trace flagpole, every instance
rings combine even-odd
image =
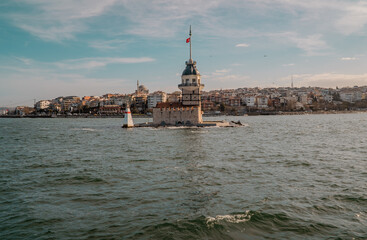
[[[190,38],[190,61],[192,59],[192,55],[191,46],[192,39],[191,38],[192,34],[191,33],[191,24],[190,26],[190,30],[189,34]]]

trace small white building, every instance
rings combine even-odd
[[[51,103],[51,101],[49,100],[41,100],[37,102],[36,101],[35,107],[37,111],[49,108],[49,107]]]
[[[326,102],[330,102],[329,103],[333,101],[333,96],[328,94],[326,95],[324,95],[324,99]]]
[[[250,95],[243,97],[242,102],[243,100],[243,104],[244,102],[246,106],[250,107],[254,107],[255,105],[256,100],[255,96],[248,96]]]
[[[149,109],[156,107],[157,103],[164,102],[166,102],[167,98],[167,94],[163,92],[159,91],[152,93],[148,95],[147,100],[147,104]]]
[[[347,92],[341,92],[340,95],[341,100],[347,102],[353,102],[362,100],[362,92],[358,91],[349,91]]]

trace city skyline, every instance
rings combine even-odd
[[[205,91],[223,88],[260,87],[275,87],[290,86],[292,75],[295,86],[341,87],[359,85],[367,85],[367,73],[363,67],[366,62],[365,47],[367,15],[367,5],[363,2],[331,0],[326,3],[277,0],[239,1],[216,1],[208,3],[204,1],[185,1],[173,3],[169,1],[120,1],[116,0],[104,1],[69,1],[51,2],[43,0],[30,1],[3,1],[0,6],[3,10],[0,16],[1,48],[0,61],[0,105],[4,106],[25,100],[23,104],[32,104],[34,98],[41,99],[70,95],[101,95],[108,92],[130,93],[134,91],[137,79],[153,91],[160,90],[168,92],[176,91],[185,62],[189,57],[189,46],[185,41],[188,36],[189,25],[192,25],[193,59],[198,62],[198,67],[206,86]]]

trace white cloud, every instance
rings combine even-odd
[[[281,66],[286,67],[291,67],[295,65],[294,63],[290,63],[288,64],[284,64]]]
[[[66,39],[72,39],[76,33],[84,32],[89,28],[85,20],[102,15],[117,1],[115,0],[106,0],[102,1],[96,0],[81,0],[77,1],[71,0],[56,1],[40,0],[29,1],[19,0],[18,4],[26,7],[28,11],[21,11],[14,13],[2,14],[6,17],[16,26],[43,40],[60,42]]]
[[[345,13],[341,16],[341,18],[336,21],[336,27],[340,32],[345,34],[347,35],[361,31],[363,29],[367,22],[367,3],[365,2],[360,1],[346,6],[345,5],[345,9],[341,10]]]
[[[279,0],[250,0],[246,1],[236,0],[231,1],[219,0],[214,1],[196,0],[177,1],[163,0],[154,1],[146,0],[136,0],[132,1],[122,0],[81,0],[77,1],[71,0],[56,1],[42,0],[29,1],[25,0],[18,0],[16,6],[25,6],[26,11],[2,14],[16,26],[42,39],[52,41],[62,41],[66,39],[72,39],[79,33],[94,30],[102,32],[107,31],[111,34],[130,34],[148,37],[173,37],[178,32],[182,32],[195,19],[194,29],[199,29],[205,35],[242,38],[246,36],[261,35],[267,30],[261,28],[269,24],[262,25],[253,20],[260,19],[274,25],[274,31],[296,31],[303,35],[308,36],[308,41],[317,41],[317,33],[334,31],[345,34],[351,34],[361,32],[367,23],[367,3],[360,1],[335,0],[321,1],[317,0],[301,1]],[[104,27],[94,29],[92,18],[96,18],[102,16],[113,18],[112,24],[103,24]],[[281,24],[277,21],[279,14],[287,16],[287,24]],[[251,20],[255,24],[238,25],[239,22],[247,22]],[[248,47],[247,43],[240,43],[236,47]],[[311,43],[300,43],[304,46]],[[96,43],[97,48],[102,46]],[[115,23],[121,21],[121,25]]]
[[[275,41],[279,43],[286,44],[292,44],[296,47],[304,51],[307,57],[308,56],[318,56],[325,55],[327,54],[326,50],[331,49],[323,39],[323,36],[320,34],[301,36],[298,33],[294,32],[283,32],[281,33],[275,33],[265,34],[265,36],[267,36]]]
[[[15,57],[15,59],[20,61],[21,62],[26,65],[31,65],[34,61],[32,59],[21,57]]]
[[[226,73],[230,71],[230,69],[218,69],[220,70],[215,70],[214,74],[219,74],[217,73],[221,74]]]
[[[358,59],[354,57],[353,57],[343,57],[339,60],[346,61],[353,61]]]
[[[297,47],[301,49],[305,52],[307,56],[312,56],[325,55],[325,54],[324,50],[329,48],[328,47],[326,43],[322,38],[322,34],[315,34],[317,35],[312,35],[305,37],[301,37],[293,35],[290,36],[289,40],[294,43]]]
[[[329,73],[322,73],[318,74],[306,74],[292,75],[296,86],[327,87],[325,88],[332,87],[349,87],[357,85],[360,86],[367,85],[367,73],[363,74],[351,74]],[[285,85],[289,84],[290,75],[280,80],[280,82],[284,83]]]
[[[89,42],[89,46],[100,50],[113,50],[121,48],[125,46],[128,42],[129,41],[116,39],[114,40],[97,40]]]
[[[244,43],[240,43],[242,44],[237,44],[236,47],[248,47],[251,45]]]
[[[202,81],[205,85],[205,90],[222,89],[220,88],[227,89],[232,88],[247,87],[251,86],[252,87],[259,86],[259,82],[255,81],[248,76],[244,75],[237,74],[231,73],[231,69],[220,69],[206,75],[202,75],[201,80],[202,78]]]
[[[75,69],[92,69],[96,68],[103,67],[109,64],[123,64],[142,63],[155,61],[155,59],[149,57],[133,58],[115,58],[101,57],[99,58],[86,58],[67,60],[59,62],[53,63],[58,67],[64,69],[72,70]]]

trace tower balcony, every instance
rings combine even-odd
[[[205,85],[204,84],[192,83],[182,83],[184,84],[179,84],[178,86],[179,88],[183,87],[187,87],[185,86],[190,87],[204,87]]]

